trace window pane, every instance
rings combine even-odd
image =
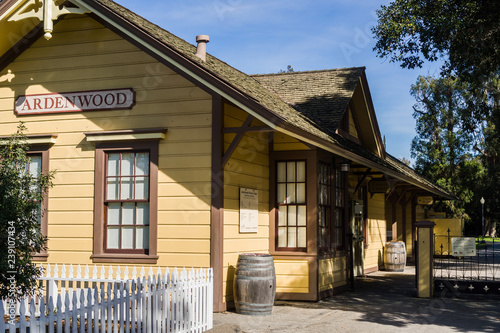
[[[135,203],[131,202],[125,202],[127,203],[123,203],[122,210],[122,224],[125,225],[133,225],[135,220]]]
[[[120,154],[108,154],[108,158],[107,173],[108,176],[118,176],[120,168],[119,169],[120,163]]]
[[[118,199],[119,192],[118,185],[119,187],[119,183],[118,178],[114,177],[107,179],[107,192],[106,199],[109,200],[114,200]]]
[[[287,165],[287,182],[295,182],[296,178],[295,173],[295,169],[296,163],[294,162],[288,162]]]
[[[305,203],[306,201],[306,188],[305,183],[297,183],[297,195],[296,202],[299,203]]]
[[[327,246],[326,235],[327,237],[326,230],[328,229],[324,228],[320,228],[319,231],[319,235],[320,247],[322,247],[322,248]]]
[[[30,174],[33,178],[37,178],[40,176],[41,172],[42,164],[42,160],[41,156],[38,156],[34,155],[29,157],[29,170]]]
[[[145,177],[137,177],[136,180],[135,195],[135,199],[148,199],[149,197],[149,178]]]
[[[141,227],[136,229],[136,249],[149,249],[149,227]]]
[[[118,249],[119,247],[119,233],[120,229],[118,228],[108,228],[107,239],[107,248],[110,249]]]
[[[38,185],[35,184],[30,186],[30,191],[33,192],[39,192],[40,189]]]
[[[306,237],[306,229],[305,227],[302,227],[298,228],[298,247],[304,248],[307,246]]]
[[[285,182],[286,180],[286,163],[282,162],[279,162],[277,165],[277,181],[280,182]]]
[[[107,224],[110,225],[119,225],[120,223],[120,213],[121,207],[120,203],[109,203],[108,205]]]
[[[126,227],[122,228],[122,239],[121,248],[124,249],[133,249],[134,247],[134,228],[132,227]]]
[[[307,217],[306,214],[306,206],[298,206],[297,209],[297,221],[299,226],[306,226]]]
[[[297,222],[296,210],[296,206],[288,206],[288,226],[295,226]]]
[[[296,201],[295,187],[295,183],[290,183],[292,184],[287,184],[287,196],[286,203],[295,203]]]
[[[338,247],[342,245],[342,240],[341,229],[337,229],[335,235],[335,242],[337,247]]]
[[[278,203],[283,204],[281,203],[286,203],[286,184],[278,184],[277,191],[277,197]]]
[[[288,247],[296,247],[297,245],[296,234],[297,230],[296,229],[298,228],[293,227],[289,227],[288,230]]]
[[[142,203],[137,203],[136,210],[136,224],[139,225],[149,225],[149,203],[145,203],[141,202]]]
[[[125,200],[129,200],[133,199],[133,178],[129,177],[123,177],[125,178],[121,178],[121,190],[120,199]]]
[[[281,206],[279,207],[278,220],[278,225],[281,226],[285,226],[287,225],[286,220],[287,222],[287,215],[286,217],[287,207],[285,206]]]
[[[124,153],[122,154],[121,167],[121,175],[123,176],[127,176],[134,175],[134,160],[135,154],[133,153]]]
[[[41,216],[42,218],[41,209],[41,204],[39,203],[37,208],[36,211],[37,222],[40,226],[41,224]]]
[[[305,182],[306,178],[306,167],[305,169],[306,164],[305,161],[300,161],[298,162],[297,163],[297,174],[296,181],[299,182]]]
[[[287,228],[285,227],[281,227],[279,228],[278,229],[278,247],[286,247],[287,244],[286,239],[286,232]]]
[[[136,156],[136,175],[149,175],[149,153],[145,152],[141,153],[137,153]]]

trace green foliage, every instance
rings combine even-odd
[[[413,139],[411,152],[416,161],[415,167],[418,172],[457,196],[461,201],[444,201],[438,209],[445,210],[453,216],[469,219],[468,211],[469,205],[473,201],[484,173],[484,169],[479,157],[474,154],[475,133],[463,128],[469,128],[471,123],[478,123],[471,119],[471,114],[477,114],[476,110],[471,110],[471,105],[478,104],[475,100],[477,96],[470,93],[468,85],[453,78],[440,78],[424,77],[420,76],[416,84],[412,86],[411,92],[418,102],[414,107],[414,114],[417,136]]]
[[[500,80],[497,76],[488,82],[484,89],[487,91],[487,99],[489,107],[487,110],[484,120],[481,124],[483,135],[480,142],[476,145],[476,149],[481,153],[481,159],[487,170],[484,181],[483,192],[480,194],[486,199],[485,210],[485,220],[500,222]]]
[[[416,170],[431,180],[457,195],[460,201],[441,203],[440,209],[444,209],[452,215],[465,218],[467,229],[474,234],[481,233],[481,207],[478,200],[482,197],[486,198],[485,211],[486,223],[500,220],[500,152],[500,81],[496,75],[479,85],[465,82],[452,78],[419,77],[416,83],[411,90],[417,101],[414,114],[417,135],[412,142],[412,157],[416,158]]]
[[[430,61],[445,60],[442,73],[455,74],[472,82],[482,81],[492,73],[500,72],[500,1],[496,0],[394,0],[387,6],[383,6],[377,11],[378,23],[373,29],[374,34],[377,41],[374,49],[381,58],[388,58],[393,62],[399,62],[403,68],[414,68],[422,66],[424,59]]]
[[[40,204],[46,195],[48,188],[52,186],[53,173],[45,174],[36,178],[26,171],[26,166],[29,160],[26,153],[28,149],[24,132],[26,128],[22,123],[18,126],[18,131],[0,145],[0,253],[4,254],[0,258],[0,298],[18,298],[24,295],[31,295],[35,291],[37,279],[41,274],[41,270],[32,264],[33,255],[45,249],[46,239],[41,233],[39,222],[40,212]]]
[[[286,70],[281,70],[277,73],[291,73],[295,72],[291,65],[288,65]]]
[[[485,199],[485,221],[500,221],[500,134],[500,0],[394,0],[387,6],[383,6],[377,11],[378,23],[373,29],[376,41],[374,49],[380,58],[388,58],[406,68],[422,67],[424,61],[444,61],[440,79],[420,77],[411,90],[417,101],[414,116],[417,121],[417,134],[412,143],[412,156],[416,158],[416,170],[458,196],[462,201],[443,203],[443,208],[455,216],[461,216],[474,222],[475,232],[480,231],[481,209],[479,200],[483,195]]]

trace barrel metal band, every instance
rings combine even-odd
[[[263,277],[252,277],[242,276],[238,275],[238,279],[245,280],[274,280],[274,278],[273,276]]]

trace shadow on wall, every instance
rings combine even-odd
[[[384,258],[383,251],[384,250],[379,250],[378,253],[378,264],[379,270],[385,269],[384,268],[384,263],[383,256]]]
[[[233,283],[234,279],[235,271],[235,266],[231,265],[230,264],[227,271],[226,284],[226,295],[227,305],[228,309],[233,309],[234,307]]]

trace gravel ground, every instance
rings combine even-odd
[[[378,272],[356,280],[356,290],[343,293],[319,302],[289,302],[279,301],[275,303],[271,316],[249,316],[228,312],[214,314],[214,329],[208,332],[227,333],[287,332],[441,332],[500,332],[500,298],[479,296],[455,298],[451,293],[439,295],[432,299],[416,298],[415,277],[414,267],[407,267],[404,273]]]

